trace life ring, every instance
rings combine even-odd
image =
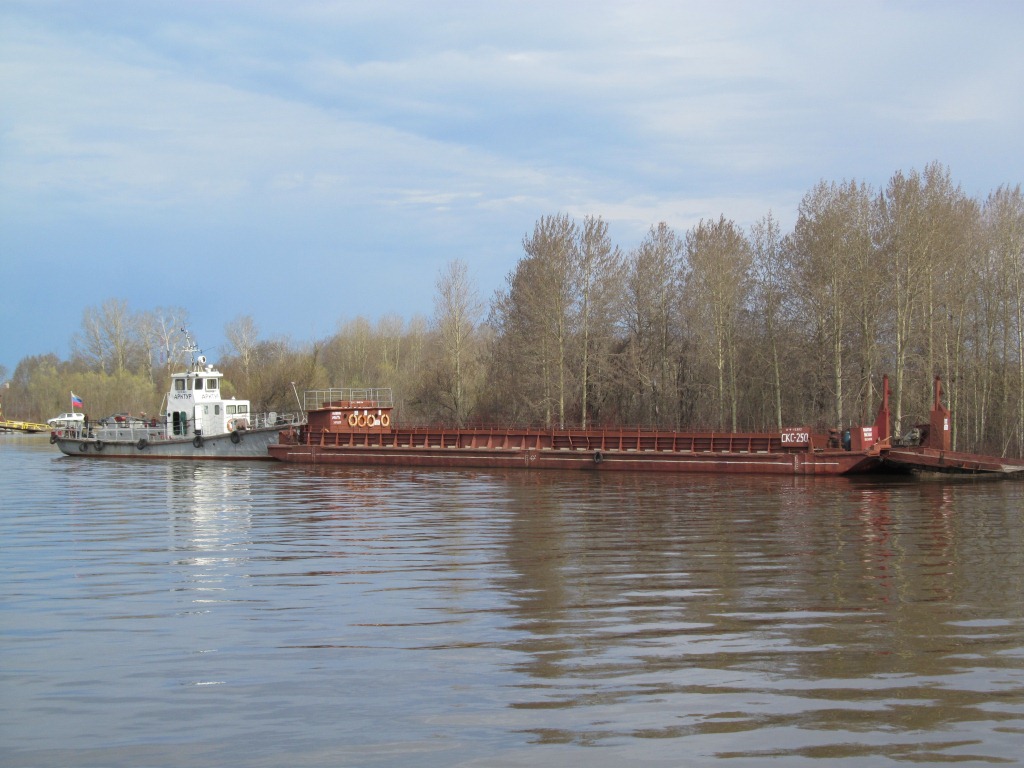
[[[229,419],[227,422],[226,427],[229,432],[233,432],[235,429],[235,419]]]
[[[195,448],[201,448],[203,445],[203,438],[197,434],[192,441]]]
[[[603,455],[600,450],[594,451],[593,459],[595,464],[600,464],[603,460]]]
[[[79,446],[79,451],[84,453],[88,451],[88,443],[82,442]]]
[[[104,444],[102,440],[96,440],[94,444],[94,449],[98,452],[102,451],[104,448]]]
[[[136,446],[139,450],[143,450],[148,446],[148,442],[146,438],[140,438],[137,443]]]
[[[360,414],[358,417],[358,427],[367,427],[367,418],[365,414]]]
[[[390,424],[390,419],[389,414],[385,413],[380,416],[380,422],[381,426],[387,428]]]
[[[232,431],[230,437],[232,443],[238,445],[241,441],[241,437],[237,431]]]
[[[349,414],[348,419],[348,423],[350,427],[356,427],[358,422],[358,416],[354,412]]]

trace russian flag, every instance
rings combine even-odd
[[[71,393],[71,402],[72,408],[83,408],[83,400],[72,392]]]

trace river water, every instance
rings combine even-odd
[[[659,766],[1018,764],[1024,741],[1024,483],[1016,481],[890,481],[569,473],[323,469],[262,463],[118,462],[63,457],[43,438],[0,436],[0,578],[0,765],[9,766]]]

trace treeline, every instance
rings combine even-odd
[[[1019,187],[1002,186],[982,200],[968,196],[939,162],[918,171],[896,172],[882,190],[858,181],[820,182],[803,197],[792,232],[784,233],[770,212],[746,230],[724,217],[702,221],[684,233],[656,224],[637,247],[627,252],[612,242],[601,217],[544,216],[523,240],[523,256],[490,302],[483,302],[465,264],[452,261],[437,279],[432,317],[346,320],[331,337],[317,341],[261,340],[253,318],[239,317],[224,329],[228,344],[218,363],[240,395],[251,398],[260,409],[295,410],[294,390],[332,386],[392,386],[401,419],[406,422],[489,423],[772,431],[784,425],[841,427],[873,421],[883,374],[889,374],[897,432],[927,420],[934,375],[942,375],[957,449],[1024,456],[1024,198]],[[83,396],[94,414],[124,410],[157,412],[169,369],[182,364],[180,328],[189,322],[183,309],[159,309],[134,315],[118,300],[86,310],[68,362],[47,354],[20,362],[5,396],[8,412],[17,401],[20,418],[42,418],[67,407],[69,390]]]

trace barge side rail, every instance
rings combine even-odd
[[[391,388],[330,388],[319,390],[305,390],[303,400],[303,410],[307,412],[333,406],[340,403],[351,404],[359,407],[394,408],[393,392]]]
[[[779,434],[747,433],[694,433],[616,430],[567,430],[484,428],[461,429],[456,428],[407,427],[403,428],[355,430],[305,429],[301,440],[305,445],[327,447],[379,447],[421,449],[548,450],[691,453],[782,453],[807,452],[808,446],[784,446]]]

